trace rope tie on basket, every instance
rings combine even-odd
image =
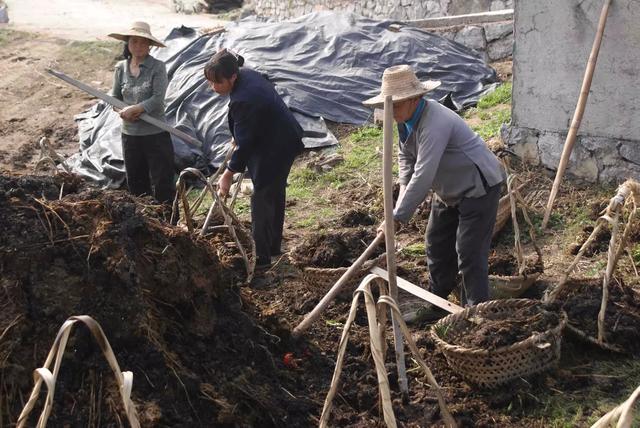
[[[193,220],[193,215],[198,207],[190,206],[187,196],[188,192],[186,185],[186,178],[191,175],[204,184],[204,188],[200,195],[208,193],[212,196],[212,204],[200,234],[202,237],[208,227],[207,220],[210,220],[213,210],[217,207],[224,220],[224,223],[242,256],[247,272],[247,281],[250,282],[253,277],[255,269],[256,258],[255,253],[255,243],[251,236],[238,219],[228,207],[216,191],[211,179],[207,179],[202,172],[195,168],[186,168],[180,174],[176,186],[176,195],[174,199],[171,220],[171,224],[176,221],[179,210],[180,202],[182,202],[184,218],[188,231],[193,233],[195,230]],[[242,231],[243,235],[249,237],[251,249],[251,257],[249,258],[245,249],[238,236],[236,228]]]
[[[363,280],[360,285],[354,292],[351,308],[341,336],[335,368],[329,392],[325,400],[319,426],[323,428],[327,428],[332,406],[333,400],[337,392],[349,337],[349,332],[355,319],[360,296],[364,296],[365,305],[369,327],[371,352],[376,370],[382,405],[383,415],[387,427],[397,427],[392,405],[390,390],[386,369],[384,364],[387,347],[385,337],[387,316],[383,306],[388,306],[398,321],[414,357],[426,374],[429,382],[437,396],[441,413],[447,427],[456,427],[456,423],[447,407],[441,390],[430,370],[420,355],[408,329],[402,318],[401,313],[394,299],[387,295],[387,290],[384,280],[375,274],[369,274]],[[378,285],[381,296],[376,304],[371,289],[372,282]]]
[[[53,406],[56,382],[64,353],[69,337],[75,323],[79,321],[85,324],[95,338],[115,376],[125,412],[131,428],[140,428],[135,406],[131,399],[133,375],[130,371],[122,372],[107,338],[99,324],[91,317],[83,315],[69,317],[59,330],[51,349],[43,366],[34,371],[34,378],[35,384],[28,401],[21,413],[16,424],[16,428],[24,428],[29,416],[37,401],[43,381],[47,387],[47,394],[44,406],[37,423],[36,428],[45,428]],[[53,372],[51,372],[50,366],[55,357]]]

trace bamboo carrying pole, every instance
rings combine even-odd
[[[389,292],[394,301],[398,301],[398,292],[396,271],[395,248],[395,237],[393,213],[393,185],[392,181],[393,147],[393,105],[391,96],[386,96],[384,103],[383,144],[383,187],[384,203],[385,237]],[[406,372],[403,336],[397,318],[396,314],[392,311],[392,324],[395,347],[396,360],[398,372],[398,380],[401,391],[405,397],[408,396],[408,384]]]
[[[567,137],[564,146],[555,178],[544,215],[542,226],[542,230],[546,229],[550,216],[552,207],[556,197],[573,148],[585,109],[601,44],[608,14],[609,7],[612,0],[605,0],[601,13],[596,34],[586,69],[577,105]]]
[[[294,328],[292,335],[295,338],[300,337],[320,315],[329,304],[336,296],[347,282],[362,266],[371,256],[376,248],[380,245],[384,238],[384,234],[378,234],[376,237],[360,256],[338,280],[328,292],[315,307],[312,311],[307,314],[299,325]]]
[[[122,109],[128,107],[129,105],[118,99],[93,88],[86,84],[70,77],[58,71],[51,69],[46,69],[47,72],[57,78],[100,99],[116,108]],[[166,123],[151,116],[144,112],[140,117],[140,119],[172,134],[179,138],[185,142],[193,145],[199,148],[202,147],[202,143],[198,140],[190,135],[180,130],[170,126]]]

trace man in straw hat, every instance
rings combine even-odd
[[[384,70],[380,94],[365,101],[365,105],[373,107],[382,105],[386,96],[392,95],[394,119],[397,123],[399,134],[399,169],[400,195],[394,210],[394,219],[402,224],[409,221],[417,208],[426,198],[430,189],[434,192],[426,235],[427,262],[430,273],[430,287],[432,292],[444,298],[455,288],[457,273],[461,271],[464,285],[462,295],[469,306],[488,300],[488,255],[502,184],[506,177],[500,162],[487,147],[484,141],[454,112],[434,101],[422,97],[440,85],[439,81],[420,82],[409,65],[399,65]],[[435,318],[445,315],[433,306],[422,312],[425,318]]]
[[[175,193],[174,168],[174,151],[169,133],[138,118],[144,113],[166,122],[164,100],[168,81],[165,64],[150,55],[150,46],[165,47],[163,43],[152,35],[148,24],[144,22],[134,22],[129,29],[118,33],[112,33],[108,36],[125,42],[124,51],[125,59],[116,64],[113,84],[112,95],[130,105],[119,112],[122,121],[122,147],[128,188],[131,193],[137,195],[152,195],[160,202],[169,204],[173,201]]]

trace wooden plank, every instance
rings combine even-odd
[[[504,9],[506,10],[461,15],[422,19],[402,21],[403,24],[421,28],[438,28],[462,25],[482,24],[487,23],[505,21],[510,21],[514,19],[514,9]]]
[[[100,99],[114,107],[119,109],[123,109],[129,106],[129,105],[118,99],[94,88],[82,82],[72,78],[61,72],[51,69],[45,69],[48,73],[83,91]],[[142,113],[140,119],[170,133],[184,141],[201,149],[203,143],[190,135],[171,126],[166,123],[151,116],[146,113]]]
[[[465,309],[426,290],[399,277],[397,277],[397,284],[399,288],[412,294],[434,305],[451,313],[456,313]],[[372,267],[370,270],[371,273],[378,275],[388,281],[389,275],[387,271],[379,267]]]

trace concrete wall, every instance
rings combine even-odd
[[[503,135],[516,152],[534,162],[539,162],[552,169],[556,169],[569,126],[577,103],[586,65],[594,39],[603,0],[517,0],[515,6],[515,29],[512,125]],[[636,0],[617,0],[612,3],[586,109],[569,167],[568,173],[590,181],[614,182],[630,177],[640,178],[640,32],[640,2]]]
[[[342,10],[356,13],[368,17],[384,19],[410,20],[423,18],[456,15],[506,9],[513,7],[513,0],[245,0],[245,5],[254,9],[257,15],[280,19],[284,19],[301,16],[314,11],[325,10]]]

